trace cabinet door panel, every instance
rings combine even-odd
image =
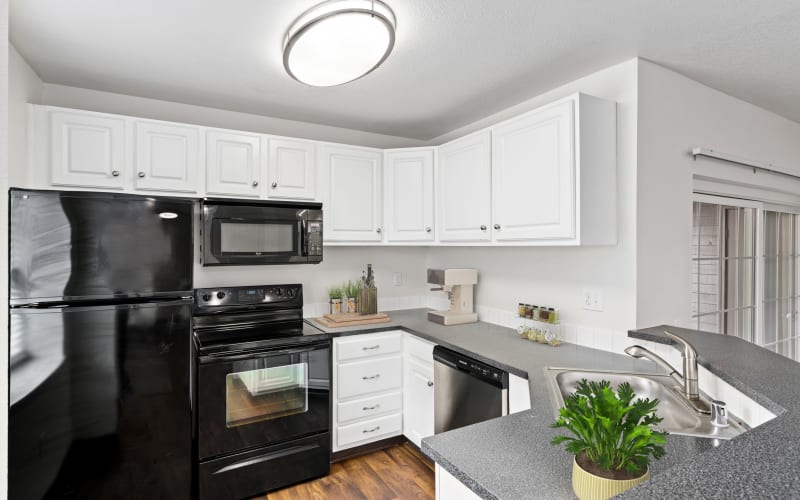
[[[495,228],[494,240],[558,239],[575,237],[575,181],[573,127],[573,102],[569,101],[542,110],[530,113],[496,127],[492,131],[493,212]]]
[[[54,111],[51,115],[51,176],[53,185],[85,186],[90,187],[120,189],[124,188],[125,158],[125,121],[121,119],[77,113]]]
[[[404,435],[418,446],[421,446],[421,440],[434,434],[434,404],[433,369],[412,359],[406,359],[404,377]]]
[[[336,147],[326,147],[322,155],[323,167],[326,174],[327,193],[323,203],[326,223],[325,236],[326,241],[381,241],[382,236],[381,219],[381,157],[380,153],[356,148]]]
[[[315,145],[309,142],[274,139],[269,139],[269,198],[315,199]]]
[[[256,135],[224,132],[220,131],[209,131],[207,135],[207,155],[206,159],[207,177],[207,193],[212,194],[257,197],[261,194],[260,183],[261,159],[260,137]]]
[[[135,125],[135,160],[136,170],[135,185],[137,189],[188,192],[197,192],[197,172],[199,168],[199,129],[195,127],[137,121]]]
[[[448,143],[440,148],[438,156],[437,199],[439,208],[438,233],[440,241],[488,241],[491,237],[491,178],[490,133],[485,131]]]
[[[429,150],[403,152],[399,151],[386,153],[384,167],[385,225],[387,241],[434,241],[434,234],[433,151]]]

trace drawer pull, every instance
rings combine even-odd
[[[371,433],[376,431],[380,429],[380,426],[377,426],[371,429],[368,429],[362,430],[362,433]]]
[[[374,374],[376,375],[368,376],[362,376],[362,380],[371,380],[378,379],[380,376],[380,374]]]
[[[428,387],[432,387],[434,384],[434,382],[432,381],[428,381],[427,384]]]
[[[380,348],[380,344],[377,344],[377,345],[366,347],[368,346],[362,347],[363,352],[364,351],[366,351],[378,349]]]
[[[363,407],[363,411],[368,411],[375,410],[379,408],[380,408],[380,404],[376,404],[372,406],[367,406]]]

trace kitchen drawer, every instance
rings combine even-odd
[[[392,436],[402,434],[402,416],[399,412],[397,413],[345,426],[339,426],[337,432],[337,447],[342,448],[357,444],[361,444]]]
[[[344,403],[337,404],[337,422],[343,423],[361,418],[370,417],[387,413],[400,411],[402,407],[402,392],[395,392],[390,394],[375,396]]]
[[[398,331],[391,332],[385,332],[361,335],[351,337],[336,339],[337,357],[337,361],[343,361],[393,353],[402,351],[402,332]]]
[[[435,345],[412,334],[406,333],[405,342],[405,353],[432,367],[433,367],[433,349]]]
[[[353,362],[337,365],[337,400],[400,388],[402,383],[402,363],[400,355]]]

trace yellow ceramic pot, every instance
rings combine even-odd
[[[578,465],[576,458],[573,462],[572,482],[574,492],[580,500],[604,500],[617,495],[648,480],[650,476],[649,467],[642,476],[628,480],[617,480],[600,477],[586,471]]]

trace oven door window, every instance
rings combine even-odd
[[[269,366],[271,359],[265,358],[239,363],[249,365],[247,370],[228,373],[226,377],[226,427],[231,428],[307,412],[308,408],[308,368],[307,355],[294,355],[294,363],[278,366]]]
[[[275,222],[259,221],[247,222],[220,220],[218,224],[218,252],[222,255],[243,255],[298,254],[296,233],[298,232],[299,223],[295,221],[289,222]]]

